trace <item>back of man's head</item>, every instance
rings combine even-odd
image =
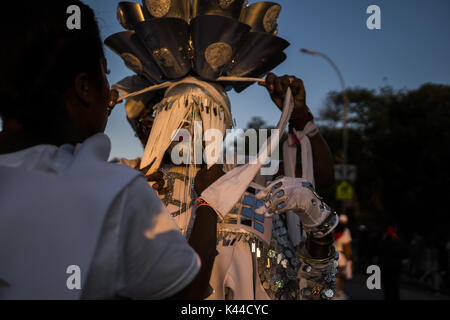
[[[65,111],[62,107],[65,93],[73,84],[75,76],[81,72],[85,72],[94,78],[101,76],[101,60],[104,56],[103,48],[97,23],[93,11],[79,0],[60,0],[56,1],[24,1],[14,1],[1,13],[4,27],[0,30],[2,45],[0,56],[1,71],[0,76],[0,116],[4,119],[15,119],[27,130],[34,133],[55,130],[54,121],[61,121],[65,116]],[[68,8],[74,5],[80,9],[81,29],[68,29],[68,21],[73,13]],[[57,132],[48,132],[49,135]]]

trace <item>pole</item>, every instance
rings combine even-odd
[[[307,49],[301,49],[300,51],[303,53],[321,56],[329,62],[335,70],[338,75],[341,85],[343,94],[344,104],[343,130],[343,151],[344,177],[347,177],[348,152],[348,138],[349,140],[348,131],[348,127],[349,105],[349,99],[346,91],[346,87],[344,79],[342,74],[338,67],[331,58],[329,58],[326,54]],[[343,201],[342,208],[342,213],[345,213],[344,203]]]

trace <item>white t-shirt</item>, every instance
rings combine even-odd
[[[158,197],[148,185],[144,177],[138,175],[122,189],[114,199],[104,217],[100,232],[86,280],[82,285],[81,299],[111,299],[115,298],[148,299],[165,299],[181,291],[194,279],[200,268],[200,259],[178,230],[177,226]],[[0,155],[0,166],[7,170],[21,169],[55,175],[69,167],[76,157],[76,149],[72,146],[66,145],[59,148],[51,145],[41,145],[10,154]],[[21,242],[28,235],[17,231],[17,237],[13,232],[10,241]],[[40,213],[25,216],[23,224],[32,225]],[[109,144],[108,138],[103,135],[98,137],[94,147],[100,143]],[[0,218],[8,206],[0,202]],[[105,146],[100,146],[100,150],[91,150],[98,155],[105,150]],[[55,202],[65,203],[65,199],[59,197]],[[36,192],[45,193],[45,185]],[[0,190],[5,189],[0,178]],[[39,243],[39,238],[31,240]],[[72,195],[67,193],[68,199]],[[1,260],[9,257],[0,257]],[[54,239],[56,244],[59,239]],[[19,198],[10,201],[18,201]]]
[[[170,297],[183,289],[194,279],[200,268],[200,259],[184,238],[166,208],[144,178],[140,177],[132,182],[115,200],[106,218],[94,259],[92,264],[83,295],[84,299],[96,299],[111,298],[116,294],[126,298],[141,299],[162,299]]]

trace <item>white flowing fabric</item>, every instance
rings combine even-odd
[[[125,107],[126,114],[129,119],[137,119],[140,114],[145,108],[149,102],[153,98],[153,94],[148,94],[144,95],[140,95],[135,97],[131,97],[126,100]],[[130,92],[134,92],[142,89],[148,87],[148,82],[137,76],[130,76],[123,79],[117,83],[112,86],[112,88],[117,90],[123,95],[129,94]]]
[[[150,165],[147,175],[154,173],[160,167],[164,154],[172,142],[173,135],[183,124],[183,122],[190,113],[196,115],[198,110],[192,110],[192,106],[200,106],[200,99],[205,99],[209,100],[207,105],[212,107],[207,113],[205,108],[201,113],[201,117],[204,123],[205,130],[212,128],[218,129],[224,132],[226,128],[231,127],[232,120],[229,99],[223,95],[212,85],[206,82],[193,77],[188,77],[180,81],[171,84],[167,89],[165,94],[166,98],[161,103],[169,102],[169,111],[164,108],[157,113],[142,159],[140,169],[143,169]],[[176,96],[179,98],[171,97],[171,90],[182,84],[191,84],[201,89],[213,99],[208,99],[207,96],[201,98],[194,94],[187,93],[184,95]],[[218,109],[219,107],[223,108],[223,117],[221,120],[218,114],[214,116],[212,108]]]
[[[284,131],[291,116],[294,106],[294,102],[291,90],[288,87],[284,102],[283,111],[279,122],[277,126],[278,131],[266,140],[258,156],[258,160],[256,164],[247,164],[243,166],[237,167],[223,176],[210,186],[201,194],[201,198],[214,208],[219,217],[223,219],[231,210],[235,204],[239,201],[245,191],[251,183],[258,172],[267,161],[279,143],[280,136]]]
[[[302,163],[302,177],[310,182],[315,186],[313,163],[312,150],[310,141],[307,135],[303,133],[305,131],[297,131],[293,130],[296,136],[300,141],[301,145]],[[289,236],[294,246],[298,246],[300,244],[302,237],[300,224],[301,222],[299,216],[291,211],[286,212],[287,222],[287,227]],[[290,147],[287,139],[283,146],[284,172],[285,176],[291,177],[295,177],[297,147]]]
[[[310,182],[315,186],[312,151],[310,140],[306,134],[307,126],[313,122],[309,122],[303,131],[298,132],[294,129],[295,136],[300,140],[302,157],[302,177]],[[288,234],[294,246],[298,246],[302,239],[301,221],[298,215],[291,211],[286,212]],[[284,165],[285,175],[291,177],[296,177],[296,163],[297,147],[292,148],[288,145],[288,141],[286,141],[283,147],[284,159],[285,167]],[[306,281],[300,277],[299,284],[301,289],[306,286]]]
[[[145,148],[144,154],[141,161],[141,165],[140,169],[143,169],[148,166],[151,165],[146,175],[152,174],[160,168],[163,157],[166,151],[172,142],[174,133],[182,126],[184,120],[188,114],[189,108],[185,106],[185,98],[181,98],[170,103],[173,103],[170,110],[162,110],[158,112],[153,123],[152,129]],[[191,101],[187,102],[190,106]]]

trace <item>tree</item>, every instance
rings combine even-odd
[[[254,129],[256,130],[260,129],[264,129],[268,128],[266,121],[260,117],[256,116],[257,117],[252,117],[249,123],[247,123],[247,129]]]
[[[366,209],[373,215],[382,216],[386,220],[395,220],[399,225],[411,230],[436,231],[436,226],[442,226],[443,232],[450,223],[449,209],[445,199],[450,179],[448,167],[450,160],[450,86],[431,84],[425,84],[418,89],[409,91],[404,90],[396,91],[389,87],[382,88],[378,91],[359,88],[348,89],[347,93],[350,101],[349,142],[349,162],[358,165],[358,180],[356,184],[356,190],[359,197],[360,206]],[[336,162],[341,161],[339,156],[342,152],[342,134],[341,123],[343,108],[343,94],[338,92],[331,92],[328,97],[326,106],[320,113],[321,130],[336,157]]]

